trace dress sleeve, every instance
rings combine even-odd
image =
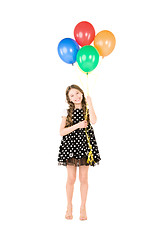
[[[61,116],[62,118],[63,116],[67,117],[67,109],[64,108],[62,111]]]

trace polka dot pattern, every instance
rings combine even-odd
[[[85,128],[80,128],[68,134],[63,136],[59,148],[58,161],[58,165],[62,165],[67,166],[67,163],[71,161],[72,158],[77,162],[78,162],[77,166],[80,166],[80,160],[83,159],[87,159],[90,149],[88,145],[87,139],[85,131]],[[90,122],[87,127],[87,132],[90,138],[90,142],[92,146],[92,150],[93,156],[95,162],[96,163],[91,166],[93,166],[100,163],[98,162],[101,160],[96,140],[93,128],[91,124]],[[83,109],[74,109],[74,111],[72,115],[73,124],[77,124],[79,122],[84,120],[83,111]],[[86,162],[85,160],[85,165],[89,165]],[[72,161],[72,166],[73,164],[74,166],[73,161],[73,159]],[[84,162],[83,160],[83,164],[84,166]]]

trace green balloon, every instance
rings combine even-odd
[[[77,58],[76,59],[79,66],[83,71],[87,73],[90,72],[95,69],[98,64],[99,60],[99,54],[95,47],[89,45],[85,45],[87,46],[84,46],[79,50],[77,54]]]

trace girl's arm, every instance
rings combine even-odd
[[[97,120],[97,117],[94,110],[91,98],[90,96],[87,96],[87,102],[89,106],[90,121],[92,124],[95,124]]]
[[[66,135],[79,128],[86,128],[87,126],[87,122],[88,121],[84,120],[78,123],[73,125],[74,126],[69,127],[65,127],[66,123],[66,116],[63,116],[62,121],[60,128],[60,135],[62,136]]]
[[[60,135],[62,136],[66,135],[75,130],[79,128],[78,126],[80,125],[78,123],[73,125],[74,126],[68,127],[65,128],[66,122],[66,117],[64,116],[63,115],[61,124],[60,129]]]

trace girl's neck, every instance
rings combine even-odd
[[[82,107],[81,103],[77,104],[75,104],[75,109],[81,109]]]

